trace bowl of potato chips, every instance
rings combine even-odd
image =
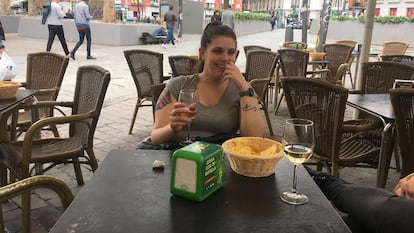
[[[7,99],[14,98],[16,95],[18,89],[21,85],[22,84],[18,82],[6,81],[0,81],[0,99]]]
[[[283,152],[281,143],[267,138],[255,137],[238,137],[225,141],[222,145],[223,149],[229,160],[232,170],[238,174],[250,177],[266,177],[272,175],[275,171],[277,163],[283,156]]]

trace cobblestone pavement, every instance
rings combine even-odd
[[[111,75],[111,80],[102,111],[95,134],[94,145],[95,152],[98,160],[102,161],[110,150],[116,148],[130,148],[150,134],[152,123],[152,112],[151,107],[140,108],[132,135],[127,134],[137,97],[136,90],[123,54],[124,49],[147,49],[164,53],[164,74],[171,72],[168,62],[168,55],[184,55],[197,54],[200,35],[185,35],[177,42],[178,47],[165,49],[158,45],[112,46],[92,44],[92,55],[98,58],[94,60],[87,60],[85,44],[76,53],[76,60],[70,60],[64,79],[58,100],[72,100],[76,76],[76,71],[79,66],[92,64],[99,65],[110,71]],[[59,216],[62,210],[59,200],[54,194],[45,190],[39,189],[32,194],[32,232],[47,232]],[[18,74],[15,81],[24,81],[26,72],[26,59],[27,53],[44,51],[46,46],[46,40],[23,37],[13,34],[6,34],[7,41],[5,43],[7,52],[16,63]],[[245,55],[241,48],[245,45],[261,45],[277,50],[284,39],[284,29],[279,29],[272,32],[271,31],[238,37],[238,47],[241,51],[236,64],[244,71]],[[364,185],[375,186],[375,169],[346,168],[341,170],[341,178],[353,183]],[[17,232],[20,227],[19,210],[20,197],[3,205],[4,216],[7,229],[11,232]],[[77,186],[72,164],[58,166],[46,173],[59,178],[67,183],[75,195],[83,186]],[[270,113],[272,124],[276,135],[281,135],[283,122],[288,116],[286,106],[282,104],[277,115]],[[397,182],[399,174],[392,168],[390,174],[390,179],[387,184],[387,189],[392,189]],[[56,39],[51,52],[63,53],[59,41]],[[88,169],[82,168],[86,185],[92,174]],[[308,42],[313,45],[316,40],[315,35],[308,35]],[[301,40],[300,30],[295,30],[294,40]],[[68,42],[69,48],[73,48],[74,43]],[[347,117],[353,116],[349,109]],[[65,134],[66,130],[60,129],[61,134]],[[272,102],[269,109],[273,110]],[[373,46],[375,50],[380,47]],[[328,39],[327,42],[334,41]]]

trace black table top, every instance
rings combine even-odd
[[[10,108],[14,107],[17,104],[28,98],[37,92],[37,90],[29,89],[18,89],[17,93],[15,98],[5,99],[0,99],[0,112],[5,111],[6,111]]]
[[[347,104],[353,107],[364,111],[380,117],[385,118],[385,120],[389,121],[394,119],[394,114],[389,94],[348,94]]]
[[[307,204],[299,206],[288,205],[282,202],[279,197],[280,193],[291,189],[293,170],[293,165],[285,158],[281,159],[276,169],[276,175],[264,178],[250,178],[241,176],[231,171],[226,159],[226,182],[224,187],[213,194],[201,203],[174,196],[170,193],[170,151],[140,150],[121,150],[117,149],[110,152],[86,186],[81,190],[50,232],[60,233],[69,232],[101,233],[108,232],[192,232],[333,232],[350,232],[337,213],[313,181],[304,168],[300,166],[298,170],[298,190],[307,194],[310,200]],[[165,161],[166,165],[165,169],[160,172],[152,170],[152,162],[157,159]]]

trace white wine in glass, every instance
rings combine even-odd
[[[197,105],[198,99],[198,95],[197,90],[193,89],[182,89],[179,94],[178,101],[185,104],[186,106],[190,111],[187,117],[191,118],[192,119],[197,115],[198,111]],[[182,141],[179,143],[182,145],[187,145],[192,143],[193,142],[190,136],[190,122],[187,126],[187,134],[186,138]]]
[[[285,123],[282,141],[282,143],[284,150],[284,155],[294,164],[293,183],[293,187],[291,191],[283,192],[280,196],[281,200],[289,204],[298,205],[304,204],[308,202],[308,197],[304,194],[298,193],[296,188],[297,184],[297,172],[296,174],[297,165],[306,162],[312,156],[315,144],[314,139],[314,126],[312,121],[304,119],[299,119],[296,118],[292,119],[287,119]]]

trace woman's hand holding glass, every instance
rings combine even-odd
[[[184,141],[181,142],[181,144],[186,145],[190,144],[194,141],[191,140],[190,133],[190,127],[192,119],[195,117],[198,112],[197,104],[198,100],[198,94],[196,90],[194,89],[181,89],[180,92],[178,100],[179,103],[183,104],[182,107],[183,107],[180,111],[180,116],[184,122],[188,122],[187,125],[187,135]]]

